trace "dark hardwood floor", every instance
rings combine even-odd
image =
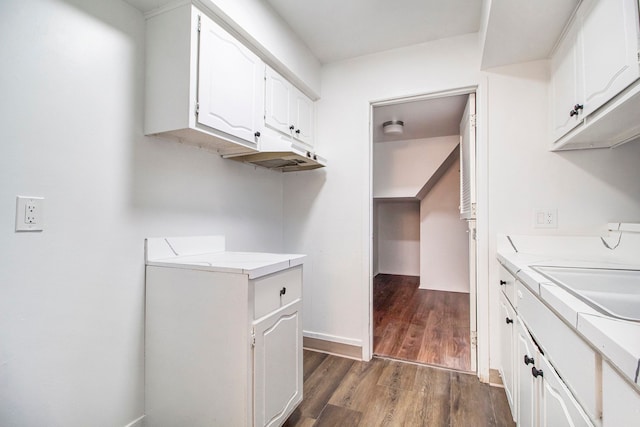
[[[374,354],[387,357],[446,367],[466,371],[470,371],[469,295],[464,293],[438,291],[419,289],[419,277],[382,274],[378,274],[374,279],[373,288]]]
[[[285,423],[285,427],[304,426],[361,426],[365,427],[380,426],[450,426],[457,427],[514,426],[503,388],[481,384],[475,375],[449,370],[386,359],[376,358],[369,362],[358,361],[306,350],[304,354],[304,400]]]

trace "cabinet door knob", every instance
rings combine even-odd
[[[280,291],[280,296],[282,296],[286,294],[286,287],[283,287]]]
[[[524,364],[526,365],[535,363],[534,358],[530,357],[529,357],[526,355],[524,355]]]
[[[576,104],[570,112],[570,117],[572,117],[579,114],[579,110],[582,110],[584,106],[581,104]]]
[[[507,282],[504,280],[500,280],[500,285],[502,286],[506,285]]]
[[[298,129],[294,132],[299,135],[301,133],[300,129]]]
[[[513,319],[511,319],[507,317],[505,318],[506,324],[511,324],[513,323]]]
[[[311,158],[311,154],[308,150],[306,154],[308,158]]]
[[[292,125],[290,125],[289,128],[289,130],[294,130],[295,127]]]
[[[543,370],[539,370],[534,367],[536,366],[532,367],[532,375],[537,378],[538,376],[543,377]]]
[[[255,132],[254,136],[256,137],[260,137],[261,135],[262,134],[258,131],[256,132]]]

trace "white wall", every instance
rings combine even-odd
[[[391,274],[414,276],[419,276],[420,270],[420,203],[416,201],[405,201],[403,202],[383,202],[377,203],[377,228],[373,230],[377,237],[377,257],[378,273]]]
[[[640,169],[640,143],[628,144],[617,149],[558,153],[547,151],[547,63],[543,61],[500,68],[480,74],[477,35],[466,35],[326,65],[322,72],[322,98],[318,105],[318,151],[327,155],[330,164],[323,170],[286,175],[284,179],[285,196],[285,250],[310,254],[305,273],[305,334],[363,346],[365,357],[369,351],[368,331],[370,247],[369,216],[370,194],[369,124],[370,102],[479,84],[480,145],[480,174],[487,174],[488,184],[481,192],[485,205],[479,207],[479,226],[489,230],[479,230],[479,246],[489,245],[489,251],[478,266],[480,288],[490,285],[488,293],[477,295],[484,307],[479,307],[479,322],[481,330],[481,355],[489,346],[491,367],[498,367],[497,336],[490,331],[497,331],[497,268],[495,258],[495,237],[497,233],[601,233],[607,221],[620,220],[637,221],[640,216]],[[559,228],[555,230],[532,229],[533,208],[558,207]]]
[[[498,273],[495,258],[496,234],[597,234],[606,232],[606,222],[618,221],[639,222],[640,215],[640,142],[630,143],[615,149],[584,150],[556,153],[547,151],[548,101],[547,95],[548,81],[547,64],[544,60],[488,70],[485,76],[489,90],[487,124],[489,187],[489,221],[490,267],[489,271],[490,297],[490,331],[498,330]],[[558,229],[533,229],[533,210],[541,207],[558,208]],[[491,334],[491,367],[498,367],[498,336]]]
[[[415,197],[424,185],[438,169],[442,163],[459,143],[459,135],[441,137],[378,143],[373,144],[373,191],[374,197]]]
[[[370,215],[371,191],[369,186],[371,169],[369,126],[370,102],[393,98],[434,92],[477,84],[479,76],[479,59],[477,35],[471,34],[357,58],[324,66],[321,74],[322,94],[317,106],[317,150],[329,159],[328,168],[309,172],[288,174],[284,177],[285,201],[285,250],[309,254],[305,270],[304,330],[307,335],[365,347],[364,355],[369,353],[370,248],[371,244]]]
[[[142,135],[144,19],[139,12],[119,1],[85,0],[5,0],[0,3],[0,112],[3,142],[0,147],[0,391],[0,423],[4,426],[124,426],[143,415],[143,353],[144,279],[143,239],[147,236],[225,234],[231,250],[282,251],[282,175],[221,159],[216,154]],[[15,199],[17,195],[45,196],[45,230],[40,233],[14,233]]]
[[[420,288],[456,292],[469,292],[469,249],[467,227],[466,221],[461,220],[459,211],[460,199],[460,163],[458,159],[449,168],[427,195],[420,202]]]

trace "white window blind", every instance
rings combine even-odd
[[[476,137],[476,112],[475,93],[469,95],[467,103],[460,125],[460,160],[461,164],[460,181],[460,214],[462,219],[475,219],[476,191],[475,179]]]

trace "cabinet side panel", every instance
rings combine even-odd
[[[192,101],[190,95],[191,69],[191,62],[196,60],[192,46],[192,38],[198,39],[192,30],[192,9],[188,4],[161,14],[149,18],[146,23],[146,65],[145,78],[146,82],[145,105],[145,134],[152,134],[186,128],[189,121],[189,102],[195,102],[195,97]]]
[[[146,289],[145,386],[146,400],[145,404],[146,422],[154,426],[204,426],[214,425],[235,426],[248,425],[249,404],[248,377],[250,373],[247,368],[249,359],[248,284],[246,276],[242,275],[159,267],[147,267]]]

